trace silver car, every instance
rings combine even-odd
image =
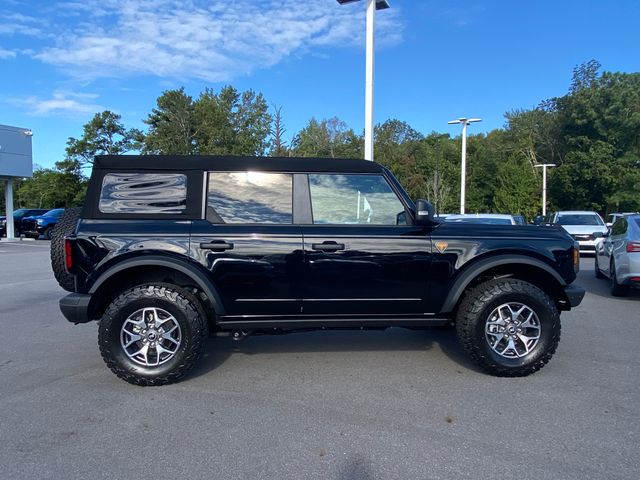
[[[623,296],[627,294],[630,287],[640,287],[640,215],[627,215],[618,218],[604,238],[599,241],[596,246],[595,269],[595,275],[599,278],[609,278],[612,296]]]
[[[555,212],[550,215],[549,223],[559,224],[580,244],[580,252],[595,253],[596,239],[606,234],[608,230],[605,223],[597,212],[589,211],[562,211]]]

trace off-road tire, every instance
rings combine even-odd
[[[560,339],[561,327],[559,313],[554,303],[548,295],[536,286],[524,281],[509,278],[488,281],[479,285],[467,292],[458,310],[456,321],[456,328],[459,340],[471,359],[487,372],[495,376],[510,377],[527,376],[542,368],[553,357]],[[517,302],[528,306],[538,317],[540,324],[540,338],[532,351],[520,358],[505,358],[494,351],[485,337],[485,325],[491,312],[499,306],[509,302]]]
[[[598,256],[596,251],[594,263],[595,277],[599,279],[604,279],[605,277],[605,275],[599,270]]]
[[[98,338],[98,342],[101,354],[107,366],[120,378],[132,384],[142,386],[158,386],[172,383],[180,379],[192,369],[203,353],[208,335],[208,322],[196,297],[181,288],[171,285],[158,283],[138,286],[125,291],[112,301],[100,320]],[[143,366],[132,361],[125,352],[120,342],[121,328],[127,318],[135,311],[146,307],[157,307],[166,310],[178,321],[182,335],[181,344],[174,357],[166,363],[151,367]]]
[[[65,290],[73,292],[75,285],[74,276],[66,271],[64,249],[64,237],[74,232],[78,221],[80,217],[81,208],[70,208],[65,210],[51,232],[50,256],[52,269],[55,277],[60,286]]]
[[[610,264],[610,273],[609,277],[610,283],[610,291],[613,296],[619,297],[623,297],[628,295],[629,291],[629,287],[625,285],[618,284],[617,277],[615,269],[615,262],[612,260]]]

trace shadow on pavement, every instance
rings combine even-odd
[[[432,327],[419,330],[412,330],[395,327],[382,331],[337,330],[300,332],[285,334],[264,335],[256,334],[237,342],[230,337],[214,337],[209,339],[204,357],[189,377],[195,377],[206,374],[215,369],[234,354],[253,355],[271,354],[339,352],[402,351],[416,351],[425,352],[425,365],[429,360],[427,352],[431,350],[437,345],[448,358],[466,369],[478,372],[480,369],[468,359],[457,339],[455,329],[448,327]]]

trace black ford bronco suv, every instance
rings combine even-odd
[[[579,250],[573,239],[561,227],[516,226],[442,223],[434,219],[431,205],[423,199],[414,204],[387,168],[365,160],[187,156],[97,156],[83,209],[66,211],[52,235],[52,267],[61,287],[73,292],[60,300],[61,311],[71,323],[99,321],[99,348],[108,367],[123,380],[140,385],[163,385],[183,377],[198,361],[210,332],[241,338],[247,335],[325,329],[384,329],[392,326],[412,328],[454,324],[462,345],[472,359],[492,375],[525,376],[543,367],[556,351],[561,331],[559,312],[579,305],[585,290],[573,284],[579,267]]]

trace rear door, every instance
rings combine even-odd
[[[207,269],[220,296],[227,316],[259,315],[263,316],[299,314],[301,309],[301,285],[303,258],[301,229],[293,224],[293,175],[288,173],[246,172],[209,172],[206,181],[207,189],[205,219],[193,222],[191,237],[191,256]]]
[[[304,315],[377,314],[419,314],[425,312],[425,302],[431,257],[431,243],[425,227],[407,225],[407,209],[383,174],[329,174],[308,174],[311,215],[311,225],[302,225],[305,257],[305,280],[303,300]]]

